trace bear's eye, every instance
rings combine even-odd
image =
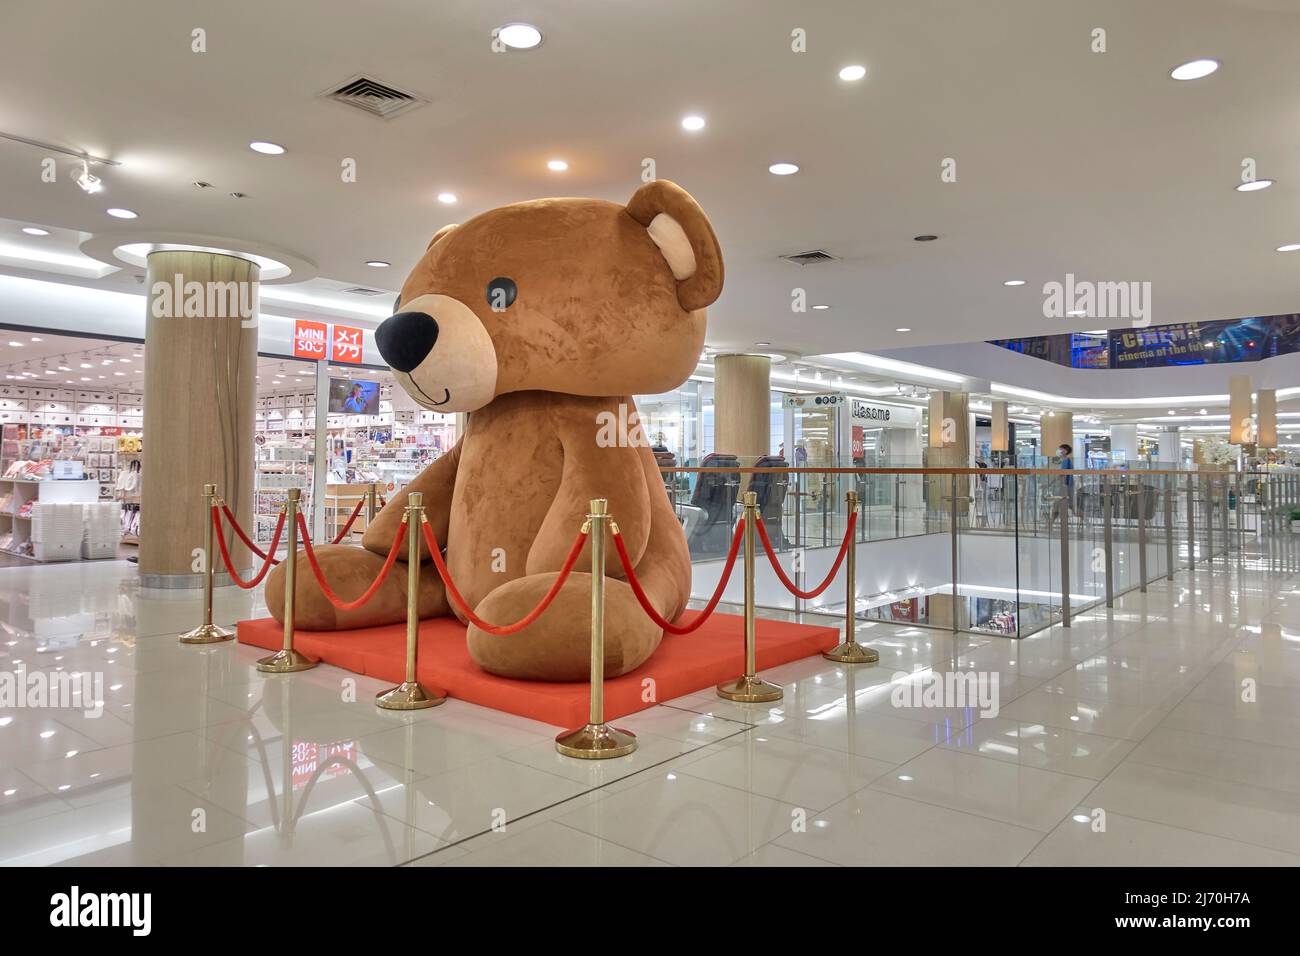
[[[504,311],[515,301],[517,294],[517,288],[514,280],[508,277],[496,277],[488,283],[486,291],[486,298],[489,305],[494,311]]]

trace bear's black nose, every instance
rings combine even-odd
[[[375,331],[376,344],[385,362],[395,370],[408,373],[417,368],[432,350],[438,338],[439,328],[435,319],[424,312],[410,311],[398,313],[383,321]]]

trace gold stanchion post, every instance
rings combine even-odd
[[[183,644],[208,644],[228,641],[234,637],[234,632],[213,623],[214,540],[212,509],[216,502],[216,484],[204,484],[205,514],[203,552],[204,556],[203,583],[203,624],[179,636],[179,642]]]
[[[407,525],[408,548],[407,631],[405,680],[400,684],[376,695],[376,705],[381,708],[395,710],[415,710],[436,706],[446,701],[446,694],[440,691],[428,691],[417,680],[419,613],[418,605],[421,562],[420,545],[425,517],[422,501],[422,493],[413,492],[408,495],[408,505],[402,521]]]
[[[378,482],[370,482],[367,497],[368,501],[367,528],[371,522],[373,522],[378,512],[378,504],[377,500],[378,492]]]
[[[859,644],[855,638],[856,604],[856,542],[850,542],[845,558],[846,574],[846,603],[844,641],[829,651],[823,653],[823,657],[834,662],[853,664],[874,663],[879,662],[879,653],[874,649]],[[847,512],[850,517],[858,513],[859,502],[856,491],[851,490],[846,493]]]
[[[717,685],[717,694],[724,699],[743,703],[776,701],[783,697],[783,691],[781,687],[756,676],[755,609],[755,524],[758,519],[757,493],[750,491],[744,494],[744,529],[743,536],[744,558],[744,635],[745,667],[744,674],[738,678]]]
[[[557,751],[562,755],[583,759],[604,759],[624,756],[633,752],[637,745],[635,735],[631,732],[605,724],[603,692],[604,668],[604,597],[605,575],[605,537],[610,525],[607,499],[592,499],[586,525],[590,533],[591,573],[591,652],[590,673],[591,691],[589,721],[585,726],[559,734],[555,742]]]
[[[298,548],[298,536],[297,517],[302,489],[292,488],[287,490],[286,511],[285,517],[288,543],[284,560],[285,572],[285,586],[283,635],[283,646],[281,650],[256,662],[257,670],[267,673],[287,673],[305,670],[317,666],[318,662],[303,655],[293,647],[296,582],[296,564]]]

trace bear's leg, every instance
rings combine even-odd
[[[401,561],[396,562],[384,583],[367,603],[353,610],[343,611],[336,608],[323,593],[304,552],[297,556],[295,598],[295,626],[304,630],[336,630],[392,624],[406,619],[407,565]],[[360,597],[380,572],[385,559],[363,548],[345,545],[321,545],[314,550],[325,579],[337,597],[346,602]],[[421,566],[419,612],[421,619],[450,614],[444,587],[432,563],[426,562]],[[283,621],[285,589],[285,567],[283,562],[269,573],[265,589],[265,602],[276,621]]]
[[[536,621],[514,634],[503,636],[490,634],[471,624],[468,631],[468,651],[476,663],[490,673],[512,678],[554,681],[584,681],[589,679],[591,647],[591,575],[575,571],[547,610]],[[604,645],[605,675],[608,679],[630,672],[646,661],[658,646],[664,632],[645,615],[630,587],[623,581],[607,577],[605,587],[605,614]],[[516,622],[531,611],[554,583],[556,572],[534,574],[505,583],[488,594],[475,609],[476,615],[493,625],[506,625]]]

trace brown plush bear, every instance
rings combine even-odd
[[[357,598],[378,573],[398,529],[409,491],[420,491],[453,581],[479,617],[494,624],[511,624],[529,612],[550,588],[588,511],[590,498],[606,497],[642,584],[659,613],[671,620],[682,612],[690,593],[691,569],[688,550],[650,449],[638,427],[621,433],[611,424],[636,420],[632,393],[657,394],[686,381],[699,358],[705,335],[705,310],[722,292],[724,263],[711,224],[693,198],[674,183],[659,180],[640,187],[626,206],[585,198],[544,199],[504,206],[438,231],[402,288],[397,312],[375,332],[380,350],[404,389],[425,409],[471,413],[462,440],[389,501],[363,537],[363,547],[323,546],[316,548],[325,577],[341,599]],[[587,679],[590,659],[590,557],[588,548],[552,605],[537,621],[511,636],[495,636],[469,625],[470,656],[485,670],[508,677],[562,681]],[[637,603],[611,547],[607,563],[605,665],[609,677],[629,672],[653,654],[663,634]],[[393,623],[406,619],[406,568],[400,562],[373,600],[355,611],[340,612],[323,596],[304,560],[299,560],[296,624],[303,629],[341,629]],[[420,579],[420,616],[455,614],[432,562],[424,561]],[[279,620],[284,605],[283,565],[268,577],[266,603]]]

